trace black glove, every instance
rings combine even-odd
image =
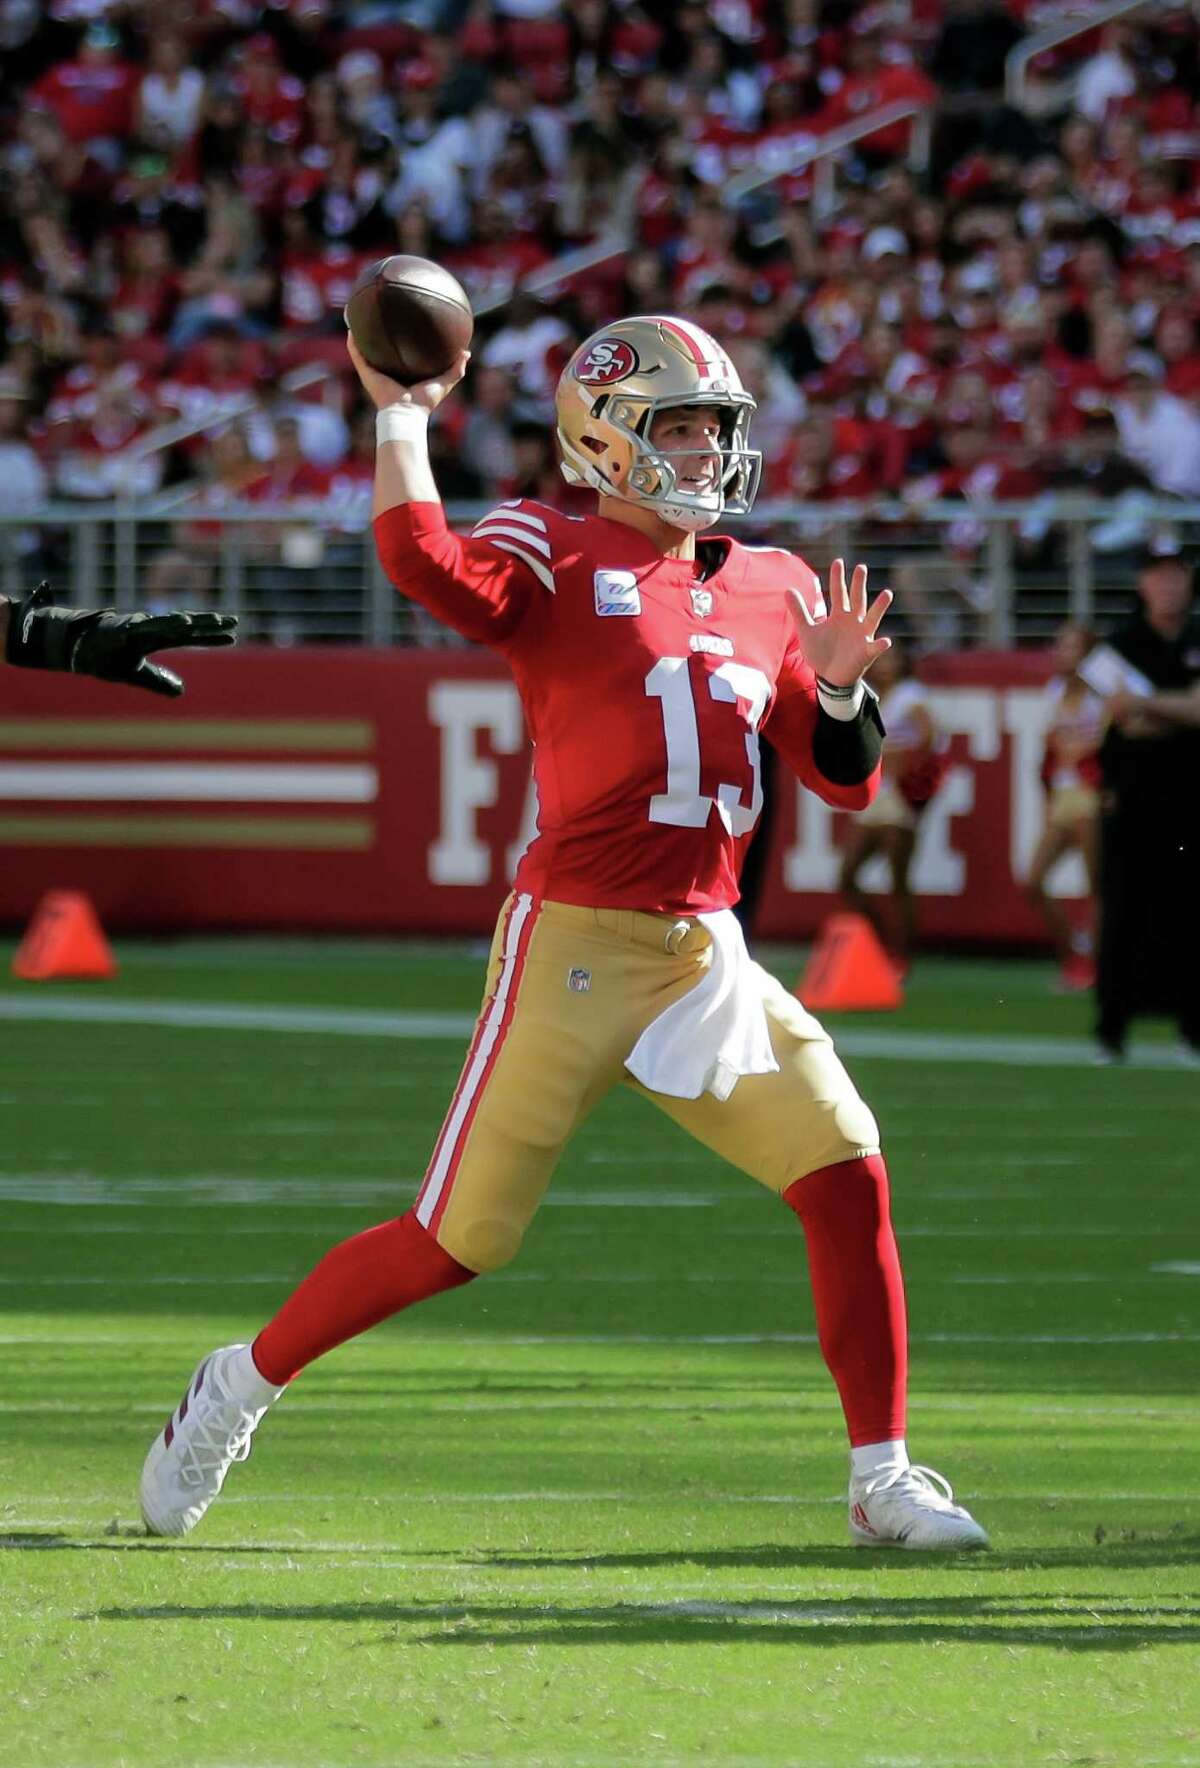
[[[24,602],[10,609],[6,656],[11,665],[85,674],[175,697],[184,693],[184,682],[174,672],[146,660],[151,653],[170,648],[223,646],[235,643],[237,617],[227,614],[174,612],[158,615],[137,612],[128,614],[107,610],[84,611],[62,610],[43,605],[51,593],[47,583],[41,583]]]

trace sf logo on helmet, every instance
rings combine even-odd
[[[623,379],[638,370],[639,360],[637,354],[631,345],[618,338],[609,338],[597,341],[590,347],[580,363],[576,372],[577,379],[585,385],[606,385]]]

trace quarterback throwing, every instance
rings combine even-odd
[[[682,318],[651,316],[622,320],[583,343],[565,368],[556,397],[563,475],[598,492],[597,513],[577,518],[528,500],[499,505],[463,540],[448,529],[426,451],[428,417],[466,370],[465,352],[445,378],[406,388],[371,369],[350,343],[355,368],[378,410],[374,537],[392,582],[466,637],[496,648],[513,669],[533,741],[540,822],[499,919],[475,1034],[415,1204],[403,1215],[334,1246],[251,1343],[221,1347],[203,1360],[144,1463],[141,1508],[152,1533],[181,1536],[197,1523],[294,1375],[325,1352],[408,1306],[495,1269],[515,1257],[565,1144],[601,1098],[619,1084],[639,1090],[695,1138],[781,1197],[805,1230],[821,1348],[840,1394],[850,1442],[849,1529],[856,1543],[940,1550],[986,1546],[988,1538],[941,1477],[911,1463],[906,1447],[906,1305],[877,1127],[820,1025],[749,956],[733,913],[742,854],[762,808],[758,741],[765,735],[807,788],[840,809],[863,810],[877,789],[883,730],[864,672],[890,642],[877,632],[891,596],[868,602],[865,569],[832,568],[826,599],[811,569],[792,554],[709,534],[721,515],[750,510],[761,464],[748,442],[754,403],[719,343]]]

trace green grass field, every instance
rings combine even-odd
[[[137,1519],[136,1483],[144,1451],[204,1350],[251,1333],[328,1244],[408,1206],[454,1080],[483,971],[480,953],[446,947],[213,942],[120,947],[121,979],[95,988],[0,985],[0,1305],[0,1763],[6,1768],[307,1768],[396,1764],[967,1765],[1200,1763],[1200,1076],[1174,1067],[1164,1028],[1149,1031],[1144,1063],[1116,1072],[1087,1065],[1087,1004],[1050,997],[1045,965],[927,961],[901,1014],[841,1027],[849,1061],[884,1125],[913,1315],[913,1454],[945,1471],[994,1535],[994,1553],[939,1562],[847,1546],[841,1417],[815,1347],[800,1228],[786,1211],[631,1097],[612,1098],[572,1147],[516,1266],[375,1331],[304,1374],[201,1529],[182,1546],[146,1540]],[[455,1016],[413,1036],[412,1013]]]

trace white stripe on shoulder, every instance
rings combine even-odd
[[[552,557],[551,547],[548,540],[530,531],[497,518],[488,518],[474,530],[473,538],[485,538],[495,535],[502,535],[519,541],[548,559]]]
[[[774,553],[789,557],[795,557],[788,548],[766,545],[752,545],[741,542],[742,550],[757,553]]]
[[[545,520],[532,512],[511,504],[507,505],[502,504],[482,519],[484,521],[499,519],[518,522],[544,534],[548,531]]]
[[[521,559],[530,569],[548,591],[553,594],[557,591],[550,567],[531,554],[522,546],[503,539],[491,538],[490,544]]]

